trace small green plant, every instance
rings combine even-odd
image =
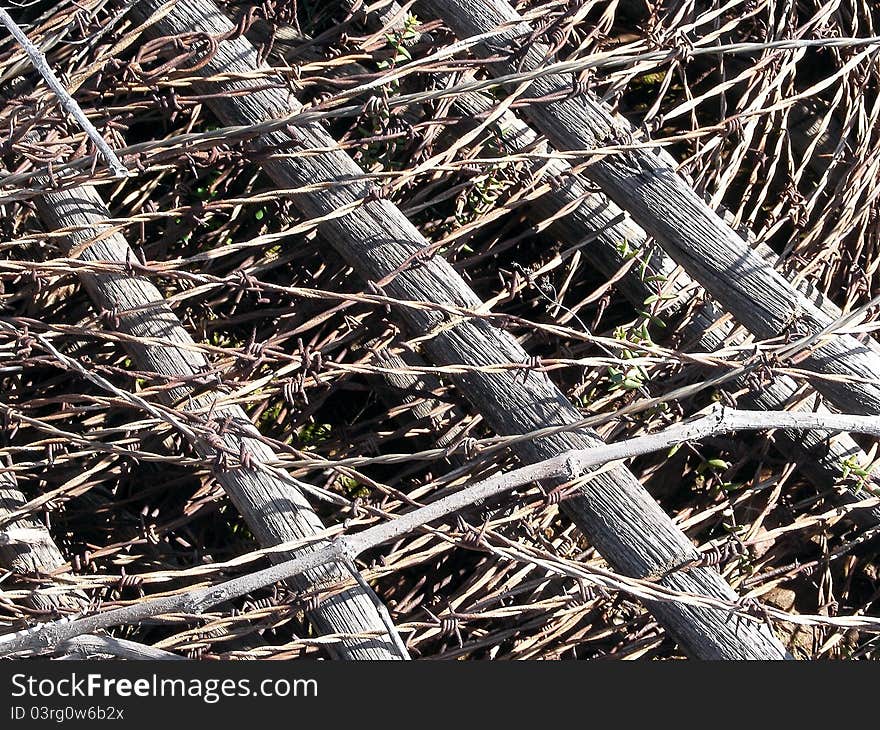
[[[873,465],[870,465],[866,467],[859,464],[858,460],[854,457],[849,457],[841,462],[842,474],[844,478],[850,476],[851,474],[862,479],[869,477],[871,473]]]
[[[219,191],[215,186],[220,177],[220,173],[216,171],[210,171],[203,179],[202,184],[194,189],[190,195],[191,199],[206,202],[217,199],[220,195]]]
[[[731,463],[724,459],[718,458],[711,458],[705,459],[696,467],[695,487],[702,489],[707,489],[714,493],[718,493],[720,490],[727,491],[734,491],[737,487],[731,482],[721,481],[720,474],[727,470],[731,467]]]
[[[634,390],[644,387],[650,379],[647,371],[641,364],[626,368],[620,368],[612,366],[608,367],[608,377],[610,384],[610,390]],[[644,323],[638,323],[632,326],[616,328],[613,334],[615,339],[625,342],[631,342],[635,344],[653,344]],[[620,358],[627,361],[638,356],[629,349],[621,349]]]
[[[370,496],[370,490],[364,485],[357,480],[349,476],[344,475],[339,477],[338,483],[347,497],[350,499],[354,499],[358,498],[365,499]]]
[[[638,249],[633,248],[626,239],[621,239],[614,244],[616,250],[621,257],[625,260],[629,260],[638,254]]]
[[[419,24],[418,18],[410,13],[398,32],[385,34],[387,46],[391,51],[391,55],[376,62],[377,68],[383,71],[390,71],[413,59],[407,47],[418,35],[416,29]],[[403,162],[396,159],[403,146],[400,140],[394,139],[367,143],[355,153],[356,158],[366,169],[392,170],[403,169]],[[365,137],[384,134],[390,119],[390,112],[386,103],[381,103],[365,106],[362,118],[365,122],[358,125],[358,132]],[[392,79],[381,89],[385,100],[400,94],[400,83],[398,79]]]
[[[393,56],[377,63],[378,69],[383,70],[392,69],[404,62],[411,61],[412,57],[407,46],[419,37],[416,29],[419,24],[418,18],[414,14],[409,14],[406,19],[402,28],[394,33],[387,33],[385,37],[388,45],[394,52]],[[398,81],[393,81],[391,85],[396,85]],[[397,92],[397,86],[393,90]]]
[[[494,168],[486,174],[480,176],[473,181],[473,185],[456,199],[455,220],[458,225],[462,226],[472,222],[484,214],[494,209],[498,200],[509,186],[509,182],[502,176],[500,168]]]
[[[840,465],[841,467],[841,479],[853,479],[856,483],[856,487],[857,491],[867,490],[875,494],[877,490],[872,487],[869,481],[877,462],[873,462],[866,465],[861,463],[853,456],[843,460]]]
[[[332,433],[332,428],[331,424],[314,422],[303,425],[297,432],[297,437],[300,443],[305,447],[314,447],[328,440]]]
[[[280,422],[280,415],[284,406],[284,404],[280,401],[278,401],[266,407],[262,412],[258,420],[258,425],[262,430],[274,428]]]
[[[632,390],[642,388],[647,380],[647,376],[642,368],[631,368],[624,371],[614,367],[609,367],[608,373],[611,386],[611,390],[621,389],[624,390]]]

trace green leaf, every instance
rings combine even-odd
[[[725,460],[718,458],[707,460],[708,465],[716,469],[724,470],[730,468],[731,464]]]

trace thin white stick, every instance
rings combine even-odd
[[[23,49],[36,69],[57,97],[63,109],[71,115],[94,143],[101,154],[116,178],[128,177],[129,172],[106,142],[98,131],[88,119],[78,104],[70,95],[50,67],[44,54],[30,41],[22,30],[2,7],[0,7],[0,20]]]
[[[616,443],[564,452],[552,458],[493,476],[392,520],[372,526],[356,534],[339,536],[321,549],[258,571],[186,593],[161,597],[75,619],[66,618],[0,636],[0,656],[26,652],[44,651],[76,636],[103,628],[138,622],[152,616],[175,613],[199,614],[217,605],[327,563],[338,562],[349,564],[363,552],[404,536],[481,500],[491,499],[525,484],[561,476],[574,480],[592,467],[666,449],[677,444],[737,430],[798,429],[819,429],[830,432],[854,432],[880,437],[880,420],[871,416],[735,410],[716,405],[702,415],[654,434],[636,437]],[[704,595],[688,594],[664,587],[661,576],[648,576],[647,580],[630,578],[595,568],[582,566],[583,578],[602,586],[652,601],[675,601],[691,605],[724,608],[748,617],[751,612],[742,606]],[[837,617],[835,624],[878,630],[877,620],[868,621],[855,617]],[[808,619],[767,608],[772,618],[802,624]]]
[[[184,660],[182,656],[160,649],[131,641],[108,636],[85,634],[67,640],[56,647],[57,653],[67,653],[71,658],[82,659],[89,659],[99,655],[108,655],[124,659],[135,660]]]

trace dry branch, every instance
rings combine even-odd
[[[50,67],[44,54],[29,40],[27,36],[9,15],[7,11],[0,7],[0,21],[9,31],[25,52],[41,76],[57,97],[60,104],[78,123],[95,145],[116,177],[127,177],[129,172],[90,121],[77,103],[70,95]]]
[[[785,428],[859,432],[880,438],[880,424],[871,417],[829,414],[773,413],[733,410],[718,405],[705,414],[657,433],[628,439],[617,443],[567,451],[546,460],[490,477],[430,504],[352,535],[342,535],[317,550],[262,570],[189,592],[152,599],[71,620],[56,621],[0,636],[0,656],[50,648],[85,633],[144,620],[149,617],[174,613],[198,614],[222,603],[329,563],[350,562],[363,552],[404,536],[431,523],[449,516],[479,501],[491,500],[522,485],[558,478],[568,481],[600,465],[670,448],[675,445],[733,431]],[[700,571],[700,555],[637,580],[622,578],[601,569],[580,569],[578,576],[605,588],[624,591],[654,605],[674,604],[692,610],[710,608],[727,613],[730,621],[753,618],[751,611],[740,602],[683,591],[670,585],[667,579],[672,575],[685,575]],[[805,617],[791,616],[778,610],[764,609],[762,614],[783,620],[803,621]],[[843,625],[868,626],[877,631],[877,622],[843,618]],[[536,559],[511,546],[516,556],[525,560]],[[551,571],[557,570],[556,563],[540,563]]]
[[[54,647],[57,653],[67,655],[66,658],[91,659],[97,656],[109,656],[122,659],[137,660],[180,660],[184,658],[174,653],[128,640],[100,635],[86,634],[73,637]]]
[[[319,193],[296,194],[293,201],[307,216],[324,219],[319,232],[365,278],[396,299],[433,301],[478,310],[482,302],[447,263],[438,257],[419,262],[429,244],[398,209],[362,179],[362,170],[342,151],[266,158],[263,167],[281,187],[294,188],[320,181],[337,181],[333,187]],[[631,576],[655,575],[697,557],[694,547],[628,470],[618,468],[591,478],[563,508],[617,570]],[[500,434],[522,434],[550,426],[562,427],[557,433],[540,439],[519,441],[515,450],[526,462],[540,461],[571,449],[597,445],[595,433],[576,426],[582,415],[542,372],[528,371],[525,378],[511,371],[491,374],[475,372],[454,379],[491,427]],[[223,39],[197,74],[216,79],[194,85],[224,124],[255,125],[300,110],[298,102],[279,88],[257,88],[247,80],[216,80],[257,69],[267,72],[250,43],[234,36],[234,27],[211,1],[179,3],[149,30],[172,35],[198,28]],[[731,621],[727,613],[709,608],[684,608],[678,604],[648,603],[650,609],[692,655],[708,658],[780,658],[787,655],[779,642],[762,626]],[[413,332],[428,334],[424,347],[435,362],[477,365],[527,362],[527,355],[512,336],[480,319],[448,319],[436,311],[406,309],[400,312]],[[304,124],[291,131],[280,129],[260,137],[266,150],[333,150],[335,142],[318,124]],[[712,596],[724,601],[735,600],[735,594],[715,570],[703,568],[662,578],[669,589]],[[162,2],[141,2],[133,12],[142,20],[163,6]]]

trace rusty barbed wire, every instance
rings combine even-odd
[[[433,408],[439,424],[459,436],[440,449],[416,404],[396,405],[394,424],[373,383],[384,369],[352,351],[375,336],[418,351],[423,333],[400,334],[393,313],[403,306],[491,323],[530,343],[526,362],[397,368],[393,375],[439,378],[444,399],[458,400],[452,382],[476,372],[551,377],[581,403],[586,421],[612,438],[651,430],[692,412],[706,395],[705,374],[747,367],[755,389],[782,371],[804,381],[791,362],[774,356],[786,343],[765,342],[700,354],[678,348],[657,302],[638,310],[619,297],[618,284],[644,262],[637,256],[609,283],[553,237],[551,221],[526,221],[536,203],[587,169],[594,156],[658,142],[673,151],[697,188],[775,251],[780,261],[848,312],[877,295],[877,110],[867,99],[879,83],[872,53],[862,48],[768,48],[749,57],[701,52],[714,44],[871,36],[879,20],[872,8],[854,1],[848,26],[820,0],[808,0],[778,24],[766,2],[728,8],[723,38],[699,10],[676,17],[661,3],[637,25],[601,15],[610,5],[535,3],[529,9],[549,63],[582,62],[565,94],[600,93],[644,128],[645,139],[609,138],[604,149],[561,154],[539,148],[516,153],[489,127],[467,136],[482,120],[457,113],[452,102],[474,84],[463,75],[444,89],[435,78],[481,71],[467,52],[413,67],[404,59],[389,67],[397,42],[367,30],[361,17],[337,27],[329,14],[306,54],[286,60],[267,51],[273,72],[254,71],[251,82],[288,87],[310,105],[283,124],[296,144],[303,120],[332,125],[341,150],[357,153],[365,174],[345,184],[371,190],[352,205],[395,201],[432,240],[397,275],[420,276],[420,263],[439,255],[464,274],[490,305],[485,311],[396,300],[356,282],[315,237],[326,218],[296,215],[288,201],[328,183],[283,191],[270,188],[256,171],[268,157],[309,152],[256,145],[263,124],[232,131],[216,127],[191,81],[225,39],[195,33],[112,50],[132,29],[111,9],[59,4],[31,28],[54,65],[63,66],[96,127],[114,136],[136,178],[107,185],[79,134],[47,111],[51,100],[37,87],[0,110],[3,234],[0,244],[0,336],[0,446],[29,498],[22,513],[47,522],[70,564],[71,583],[36,574],[16,576],[0,590],[0,620],[10,625],[30,615],[24,604],[28,592],[84,590],[96,610],[222,578],[266,560],[214,482],[213,470],[249,465],[249,454],[218,451],[217,464],[196,457],[170,423],[151,412],[181,381],[135,370],[124,348],[160,344],[162,339],[135,341],[113,332],[125,310],[92,308],[75,275],[139,275],[154,281],[212,366],[200,379],[221,387],[229,403],[242,405],[282,459],[271,465],[294,476],[324,475],[325,509],[344,529],[359,530],[446,489],[512,465],[508,445],[467,409]],[[558,507],[571,490],[524,488],[514,507],[411,536],[382,551],[381,562],[366,571],[415,655],[506,658],[675,655],[650,617],[629,599],[531,563],[535,550],[591,567],[599,557],[559,516]],[[872,463],[843,464],[841,479],[863,484],[865,499],[841,509],[796,477],[779,454],[757,440],[639,461],[645,485],[668,498],[694,541],[707,547],[685,571],[709,564],[732,572],[756,598],[741,607],[763,621],[759,604],[777,605],[790,585],[801,592],[791,612],[864,615],[874,603],[854,576],[873,580],[870,533],[857,522],[876,500]],[[203,658],[312,657],[341,636],[309,638],[300,621],[321,597],[276,594],[256,595],[197,624],[183,615],[134,629],[141,641]],[[126,234],[139,254],[123,263],[88,263],[59,255],[58,241],[77,230],[43,231],[27,203],[42,192],[95,182],[114,213],[106,228]],[[281,2],[248,9],[227,5],[238,38],[258,20],[307,23],[313,19]],[[232,425],[204,412],[180,423],[216,440]],[[431,23],[431,41],[406,48],[415,62],[430,57],[446,40],[440,23]],[[0,47],[0,79],[22,77],[14,47]],[[532,167],[565,159],[575,172],[538,181]],[[40,344],[39,336],[94,377],[79,375]],[[827,570],[842,579],[820,600],[817,578]],[[826,541],[804,557],[791,546],[827,533]],[[843,633],[841,625],[815,618],[807,632]],[[820,51],[827,63],[820,80],[804,69]],[[596,51],[627,64],[588,67]],[[510,103],[518,113],[541,101],[523,94]],[[866,338],[876,331],[876,310],[859,325]],[[355,62],[367,73],[346,81],[341,71]],[[728,459],[737,463],[722,477],[709,462]],[[496,535],[523,543],[515,558]],[[100,389],[98,377],[113,384],[122,395]],[[261,646],[246,642],[262,631]]]

